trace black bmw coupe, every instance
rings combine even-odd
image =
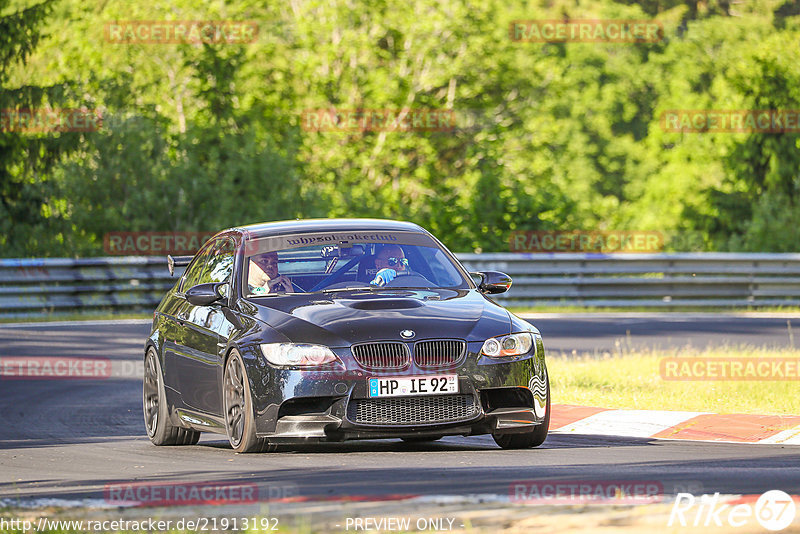
[[[143,408],[147,434],[155,445],[186,445],[198,443],[201,431],[225,434],[235,452],[272,451],[277,445],[354,439],[397,438],[407,441],[432,441],[447,435],[491,434],[502,448],[525,448],[541,445],[549,432],[550,390],[542,340],[537,329],[494,302],[489,295],[508,291],[512,279],[499,271],[468,273],[450,251],[425,229],[408,222],[360,219],[326,219],[267,223],[228,229],[213,236],[194,257],[168,257],[169,268],[187,267],[157,308],[144,354]]]

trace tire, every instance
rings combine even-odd
[[[494,434],[492,435],[497,445],[504,449],[523,449],[537,447],[543,443],[548,435],[551,409],[551,400],[549,379],[549,375],[547,378],[546,397],[546,414],[543,422],[535,427],[532,431],[523,433],[511,434]]]
[[[145,425],[148,436],[152,443],[158,446],[187,445],[194,445],[200,440],[200,432],[176,426],[170,422],[169,417],[162,370],[155,348],[149,347],[145,356],[143,383],[143,412]]]
[[[227,435],[231,446],[236,453],[254,453],[274,450],[275,446],[265,439],[256,437],[254,413],[251,392],[241,355],[234,349],[231,353],[226,363],[223,378],[224,415]]]
[[[433,442],[439,440],[444,436],[430,436],[426,437],[424,436],[420,437],[402,437],[401,440],[405,442],[412,443],[424,443]]]

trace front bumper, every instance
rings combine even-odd
[[[274,430],[258,433],[258,437],[266,437],[276,441],[286,440],[291,441],[308,439],[338,441],[353,439],[364,439],[423,436],[465,435],[524,432],[541,423],[543,417],[537,417],[531,391],[527,387],[506,388],[505,397],[528,398],[527,405],[496,407],[490,411],[480,398],[490,396],[499,398],[499,390],[487,390],[447,395],[434,395],[422,397],[361,398],[349,397],[332,397],[298,398],[285,402],[274,425]],[[272,419],[266,418],[263,423],[270,423]]]
[[[352,439],[367,439],[455,435],[500,434],[527,432],[544,421],[547,402],[545,390],[538,385],[546,382],[546,369],[542,347],[536,355],[505,362],[488,361],[471,352],[457,368],[432,371],[412,368],[396,374],[411,376],[457,374],[459,383],[458,394],[370,398],[367,389],[367,378],[389,375],[360,369],[348,371],[309,371],[278,369],[266,366],[259,373],[256,365],[264,358],[256,358],[252,363],[251,385],[256,414],[256,432],[258,437],[278,442],[294,442],[308,440],[340,441]]]

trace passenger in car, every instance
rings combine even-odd
[[[279,275],[278,264],[278,256],[277,252],[270,252],[250,258],[248,273],[248,285],[252,294],[259,294],[283,292],[294,292],[293,284],[290,278],[284,275]]]

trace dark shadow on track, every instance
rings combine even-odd
[[[381,497],[392,495],[450,495],[493,494],[507,497],[515,482],[533,481],[550,482],[604,481],[657,482],[668,496],[687,487],[706,493],[758,494],[771,489],[780,489],[792,493],[800,492],[800,483],[795,470],[786,467],[799,465],[799,454],[768,456],[749,459],[743,457],[721,460],[677,460],[637,461],[609,464],[603,462],[575,465],[558,463],[538,465],[496,466],[422,468],[413,466],[413,461],[399,461],[396,466],[377,468],[287,468],[239,472],[211,473],[201,470],[189,470],[174,474],[137,478],[133,481],[115,477],[76,481],[59,481],[48,488],[47,480],[0,484],[0,497],[25,500],[44,497],[70,499],[108,499],[108,488],[131,484],[173,485],[177,483],[228,484],[255,484],[259,489],[259,495],[301,496],[306,498]],[[521,451],[520,456],[532,454],[536,451]],[[745,462],[750,465],[746,471],[742,469]]]

